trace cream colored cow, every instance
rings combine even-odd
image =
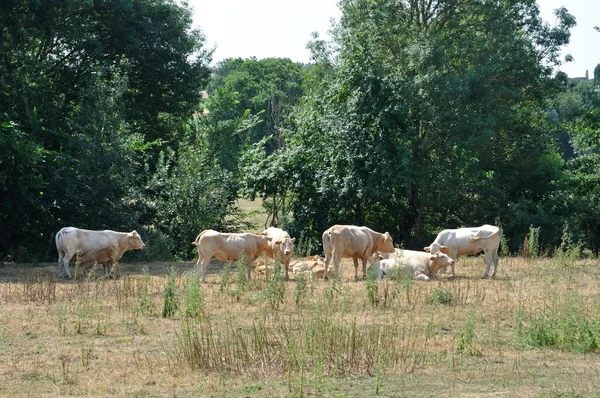
[[[265,255],[270,258],[273,259],[278,256],[283,268],[285,269],[285,279],[288,280],[289,276],[288,270],[294,247],[295,238],[291,238],[287,232],[279,228],[269,227],[262,233],[271,238],[265,250]]]
[[[63,227],[57,234],[55,238],[56,245],[59,256],[59,278],[65,276],[71,278],[69,270],[69,263],[78,251],[83,255],[89,252],[114,247],[118,247],[118,254],[117,258],[121,258],[126,251],[131,250],[143,249],[146,246],[139,235],[135,230],[129,233],[106,230],[99,231],[82,229],[71,227]]]
[[[431,245],[424,248],[425,251],[434,254],[441,252],[446,254],[456,261],[459,255],[469,255],[479,253],[483,251],[485,255],[485,261],[486,267],[482,278],[488,277],[491,263],[494,265],[491,277],[495,276],[499,260],[498,251],[501,239],[499,228],[491,225],[484,225],[480,227],[452,229],[441,230]],[[455,267],[453,263],[451,275],[455,276]]]
[[[454,264],[454,260],[444,253],[431,254],[426,252],[413,251],[409,250],[395,249],[395,252],[388,256],[379,255],[379,260],[372,266],[378,279],[382,279],[384,273],[388,275],[400,271],[414,279],[421,280],[428,280],[433,279],[440,269],[445,268],[446,266]]]
[[[206,283],[206,274],[209,262],[212,257],[216,258],[223,261],[235,261],[239,259],[242,254],[244,256],[248,279],[251,279],[251,265],[259,256],[262,251],[266,249],[268,242],[273,239],[263,234],[239,233],[222,233],[209,229],[200,233],[192,244],[197,247],[199,257],[197,263],[201,268],[201,277],[202,283]]]
[[[329,263],[333,257],[335,268],[335,275],[339,278],[339,265],[342,258],[352,258],[354,263],[355,275],[355,280],[358,280],[358,259],[361,259],[363,268],[363,278],[366,278],[366,268],[368,260],[371,257],[378,251],[390,253],[394,251],[393,240],[388,232],[380,233],[363,226],[343,225],[335,225],[324,231],[322,236],[323,248],[325,255],[325,260],[324,279],[328,279],[328,269]]]

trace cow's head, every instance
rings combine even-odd
[[[448,254],[448,250],[449,251],[447,246],[443,246],[438,243],[434,242],[430,246],[426,247],[424,247],[424,251],[433,254],[441,253]]]
[[[394,250],[393,240],[389,232],[385,232],[383,235],[384,238],[382,243],[380,247],[379,246],[379,251],[387,253],[393,253],[395,249]]]
[[[138,232],[134,230],[134,231],[131,232],[127,234],[129,247],[133,249],[144,249],[146,246],[142,240],[142,239]]]
[[[430,277],[434,277],[438,272],[439,270],[448,266],[452,266],[454,264],[454,260],[445,253],[437,253],[431,255],[429,259],[429,266],[428,266]]]
[[[292,252],[294,247],[295,238],[291,238],[285,237],[285,238],[274,241],[273,243],[285,256],[291,255]]]

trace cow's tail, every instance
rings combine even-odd
[[[201,237],[207,230],[203,230],[197,237],[193,243],[192,241],[192,245],[196,246],[198,243]]]
[[[62,237],[63,229],[62,229],[60,230],[59,230],[55,237],[55,241],[57,250],[59,253],[59,255],[61,250],[62,244]]]
[[[61,255],[61,253],[64,253],[64,247],[63,245],[64,241],[65,227],[62,227],[58,232],[55,237],[55,241],[58,253]]]

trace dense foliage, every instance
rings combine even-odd
[[[229,59],[218,63],[210,75],[211,54],[200,31],[191,29],[191,9],[174,1],[47,1],[7,0],[0,7],[0,260],[48,260],[55,257],[53,235],[66,224],[91,229],[140,230],[147,244],[146,258],[192,257],[191,242],[203,228],[233,231],[249,228],[236,204],[240,197],[263,199],[271,224],[282,226],[316,252],[321,232],[333,223],[357,224],[392,233],[396,243],[414,249],[430,242],[439,229],[489,223],[501,224],[511,252],[518,252],[531,227],[540,227],[540,244],[544,249],[580,245],[598,252],[600,243],[600,91],[597,66],[593,80],[574,80],[555,70],[575,19],[563,8],[557,10],[555,27],[542,22],[534,0],[401,1],[381,0],[342,0],[342,19],[333,26],[331,42],[316,37],[308,44],[313,56],[309,66],[282,59]]]

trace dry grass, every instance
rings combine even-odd
[[[341,283],[308,280],[305,286],[293,280],[285,284],[284,302],[277,305],[263,297],[268,285],[263,279],[248,283],[241,296],[220,292],[221,264],[211,264],[207,284],[202,287],[203,317],[185,322],[181,312],[171,319],[160,317],[169,266],[175,266],[177,290],[182,307],[185,285],[193,263],[122,264],[121,280],[56,281],[56,264],[22,265],[0,265],[0,396],[47,395],[104,396],[304,396],[498,396],[597,396],[600,389],[600,357],[598,348],[583,352],[559,346],[534,346],[526,338],[537,316],[548,314],[582,320],[600,327],[600,288],[600,272],[597,261],[502,259],[496,280],[481,280],[482,258],[460,259],[454,281],[443,276],[434,282],[386,281],[375,284],[375,306],[370,303],[365,282],[352,282],[353,267],[344,260]],[[149,297],[156,307],[155,313],[140,311],[140,298],[146,282]],[[185,352],[193,338],[197,339],[195,350]],[[228,289],[236,288],[233,274]]]

